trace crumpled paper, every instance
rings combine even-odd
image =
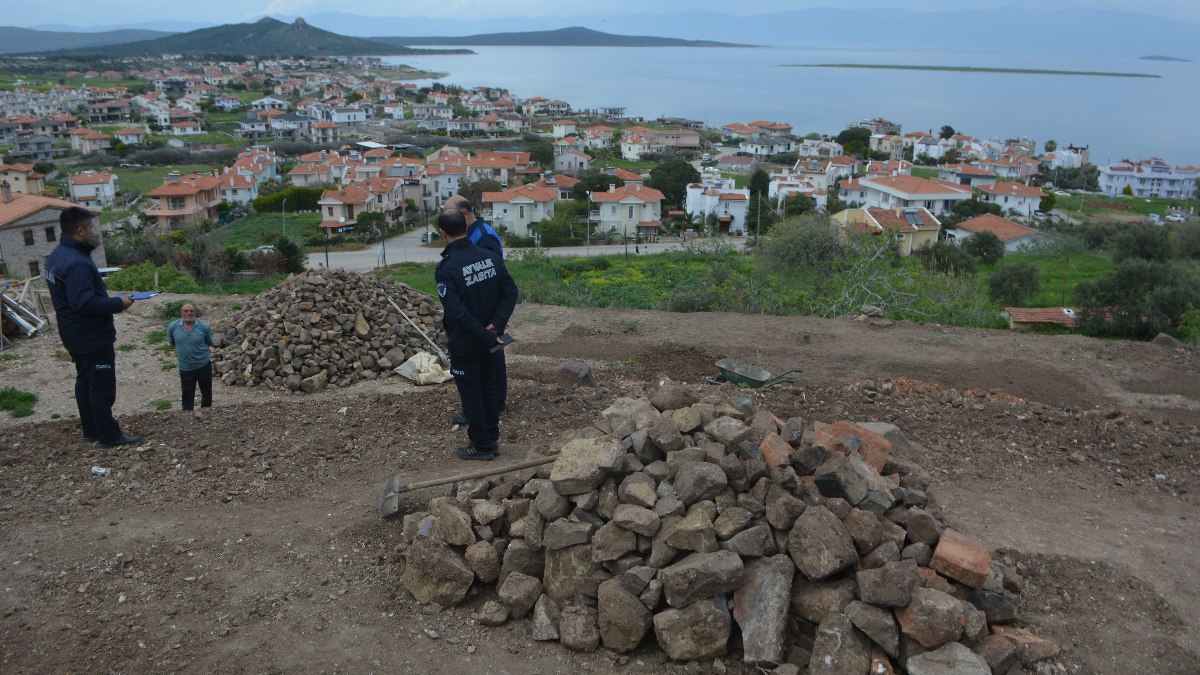
[[[404,363],[392,371],[412,381],[416,384],[437,384],[447,382],[453,378],[450,372],[444,368],[437,357],[427,352],[421,351],[415,354]]]

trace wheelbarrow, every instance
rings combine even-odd
[[[739,387],[758,388],[764,388],[785,382],[794,384],[795,380],[785,377],[789,374],[803,372],[797,367],[772,376],[770,372],[764,369],[728,358],[724,358],[716,362],[719,373],[706,378],[711,384],[719,384],[723,382],[729,382]]]

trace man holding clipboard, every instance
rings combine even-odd
[[[64,209],[60,216],[61,241],[45,261],[45,278],[50,291],[60,337],[76,368],[75,396],[84,438],[107,448],[139,444],[143,438],[125,434],[111,412],[116,396],[114,315],[127,309],[135,302],[131,296],[109,297],[103,280],[90,254],[98,242],[95,215],[86,209],[72,206]]]

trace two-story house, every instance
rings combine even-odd
[[[221,202],[220,179],[210,175],[194,173],[183,175],[173,172],[164,179],[163,185],[147,192],[145,196],[154,200],[154,204],[145,211],[146,215],[155,218],[155,229],[161,234],[184,227],[196,226],[206,220],[215,221],[218,216],[217,209]]]
[[[114,139],[119,143],[127,145],[137,145],[143,142],[146,133],[143,130],[126,127],[116,130],[113,134]]]
[[[592,207],[589,213],[589,220],[595,223],[598,229],[613,232],[621,232],[628,236],[638,234],[644,236],[657,236],[662,226],[661,222],[662,204],[664,196],[660,191],[641,185],[625,185],[619,188],[611,186],[607,192],[591,192],[590,200]]]
[[[972,195],[971,189],[965,186],[934,179],[925,179],[913,176],[898,175],[882,177],[862,177],[857,182],[865,194],[864,205],[869,208],[923,208],[933,214],[942,214],[951,210],[956,203],[970,199]]]
[[[684,209],[690,216],[703,220],[711,216],[715,216],[720,232],[736,235],[744,235],[747,231],[747,213],[750,190],[746,188],[739,189],[735,187],[735,181],[731,178],[722,178],[717,172],[706,170],[702,175],[702,182],[689,184],[686,189]]]
[[[244,175],[234,170],[227,170],[220,178],[220,190],[222,198],[227,204],[247,204],[258,197],[258,181],[253,175]]]
[[[1134,196],[1141,197],[1193,198],[1197,196],[1196,180],[1200,173],[1200,169],[1189,166],[1172,166],[1159,158],[1149,158],[1136,162],[1121,162],[1100,167],[1100,188],[1102,192],[1114,196],[1130,193]]]
[[[0,182],[7,182],[13,192],[24,194],[39,195],[45,190],[44,175],[34,170],[33,165],[17,163],[6,165],[0,164]]]
[[[68,182],[71,200],[83,206],[97,208],[110,205],[114,202],[116,195],[116,186],[117,176],[104,172],[86,171],[69,177]]]
[[[1005,214],[1012,212],[1027,218],[1031,218],[1035,211],[1039,210],[1041,200],[1044,195],[1040,188],[1028,186],[1022,183],[1012,182],[999,182],[977,186],[980,201],[997,204]]]
[[[57,245],[59,236],[59,217],[63,210],[77,205],[63,200],[35,195],[16,193],[6,181],[0,180],[0,278],[29,278],[43,274],[45,259]],[[102,239],[100,244],[90,254],[99,268],[107,266]]]
[[[979,187],[996,183],[998,177],[994,173],[984,168],[969,164],[956,163],[939,165],[939,179],[947,182],[959,184],[970,187]]]
[[[340,142],[341,132],[341,126],[335,122],[325,121],[316,122],[311,125],[311,138],[313,143],[319,145],[333,145]]]
[[[365,211],[372,210],[367,207],[370,197],[369,191],[358,185],[349,185],[336,189],[325,190],[318,202],[321,212],[322,219],[320,226],[330,232],[345,232],[356,225],[358,216]]]
[[[554,206],[559,194],[557,189],[532,185],[522,185],[500,192],[484,192],[482,196],[485,214],[490,213],[489,222],[496,228],[504,227],[507,231],[523,236],[535,236],[537,224],[554,216]]]
[[[898,207],[878,208],[874,207],[847,209],[833,215],[832,219],[848,232],[858,232],[876,236],[886,236],[895,239],[900,256],[910,256],[914,250],[928,243],[936,242],[941,225],[939,220],[927,209],[920,207]]]

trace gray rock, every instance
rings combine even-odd
[[[1172,336],[1166,333],[1160,332],[1152,341],[1153,344],[1173,349],[1185,348],[1187,345],[1183,342]]]
[[[815,473],[828,458],[828,454],[827,449],[819,445],[815,445],[805,446],[801,445],[797,450],[792,453],[792,463],[797,472],[803,475],[810,475]]]
[[[301,392],[309,394],[321,391],[327,386],[329,376],[327,370],[323,369],[317,373],[309,377],[302,379],[299,387]]]
[[[789,535],[788,550],[797,567],[807,578],[817,581],[822,580],[853,565],[859,559],[850,534],[840,520],[824,507],[809,507],[797,520]]]
[[[790,530],[794,525],[796,520],[806,510],[807,506],[802,500],[772,482],[767,494],[766,501],[766,515],[768,523],[773,527],[780,530]]]
[[[507,619],[509,615],[509,609],[499,602],[490,600],[485,602],[476,615],[476,619],[482,624],[488,626],[498,626],[503,624]]]
[[[663,517],[659,531],[652,539],[651,552],[646,563],[650,566],[660,568],[666,566],[676,557],[678,550],[667,543],[667,539],[672,535],[682,518],[677,516]]]
[[[737,554],[726,551],[712,553],[692,553],[679,562],[661,570],[659,575],[669,606],[683,608],[698,600],[724,594],[734,590],[740,586],[744,577],[743,563]]]
[[[712,552],[719,549],[718,543],[711,516],[715,508],[707,509],[703,505],[712,505],[712,502],[701,502],[688,511],[687,515],[677,522],[666,538],[665,543],[677,550],[683,550],[699,552]]]
[[[546,526],[542,539],[542,545],[547,550],[555,550],[587,543],[591,540],[592,534],[595,528],[591,523],[573,521],[565,519],[559,519]]]
[[[478,541],[466,548],[465,555],[465,561],[478,579],[485,583],[493,583],[499,575],[500,565],[500,558],[494,546],[486,541]]]
[[[656,576],[658,572],[656,568],[645,566],[636,566],[625,572],[620,578],[623,588],[636,595],[641,594]]]
[[[654,479],[644,473],[639,472],[630,474],[623,479],[618,488],[618,498],[623,503],[649,508],[654,508],[658,497],[656,493],[657,484]]]
[[[419,539],[406,551],[406,566],[400,582],[422,604],[436,603],[445,607],[455,606],[462,601],[475,578],[475,574],[459,554],[444,544],[427,539]]]
[[[945,526],[938,519],[928,512],[920,508],[909,508],[905,524],[908,540],[914,543],[922,543],[932,547],[936,545]]]
[[[916,543],[903,548],[901,552],[901,560],[912,560],[919,566],[928,566],[932,560],[933,550],[929,545],[921,543]]]
[[[823,496],[843,499],[852,506],[863,504],[871,493],[886,493],[888,499],[892,498],[881,478],[869,464],[860,456],[834,453],[817,469],[815,476],[816,486]],[[872,499],[879,502],[881,497]]]
[[[811,675],[829,675],[866,674],[870,666],[869,643],[865,636],[854,627],[850,619],[844,615],[830,613],[818,626],[808,670]]]
[[[559,639],[560,611],[558,603],[548,596],[543,594],[538,599],[534,607],[532,618],[532,639],[540,641],[551,641]]]
[[[665,453],[670,453],[683,449],[685,445],[683,437],[676,423],[672,417],[664,415],[652,420],[646,428],[649,441]]]
[[[843,611],[853,624],[882,649],[891,658],[897,658],[899,654],[899,631],[892,613],[884,609],[856,600],[847,605]]]
[[[714,522],[714,530],[719,540],[726,540],[745,529],[753,518],[750,512],[740,507],[733,506],[724,509]]]
[[[476,538],[472,525],[472,517],[462,510],[456,500],[448,497],[438,497],[430,501],[430,511],[437,519],[436,531],[441,540],[448,544],[456,546],[467,546],[475,542]]]
[[[657,532],[661,524],[660,518],[653,510],[631,504],[620,504],[614,510],[612,522],[623,528],[644,536],[651,537]]]
[[[774,537],[769,526],[765,525],[759,525],[743,531],[721,544],[721,549],[736,553],[744,557],[761,557],[775,554],[777,549]]]
[[[779,555],[754,561],[747,564],[743,581],[734,594],[734,617],[741,629],[744,662],[751,663],[760,661],[778,663],[783,660],[791,586],[795,568],[788,556]]]
[[[529,612],[542,594],[542,582],[538,579],[518,572],[514,572],[508,576],[498,589],[497,594],[499,599],[508,609],[512,618],[520,619]]]
[[[724,471],[717,465],[705,462],[690,462],[681,466],[676,473],[673,484],[677,496],[686,507],[700,501],[711,500],[727,488],[728,482]]]
[[[856,596],[856,584],[854,578],[847,578],[826,582],[812,582],[798,576],[794,578],[790,604],[792,612],[812,623],[821,623],[829,613],[841,613],[844,609]]]
[[[651,625],[651,613],[637,596],[626,591],[617,579],[609,579],[599,585],[597,596],[598,619],[600,638],[605,647],[619,653],[626,653],[636,648]]]
[[[579,545],[546,551],[543,577],[543,589],[546,594],[563,605],[573,602],[580,593],[585,581],[600,569],[601,564],[593,560],[592,551],[590,545]]]
[[[658,411],[674,410],[691,406],[699,401],[699,397],[695,391],[683,385],[672,383],[668,383],[656,390],[650,397],[650,402]]]
[[[598,625],[598,613],[596,609],[585,605],[568,606],[561,610],[559,623],[560,643],[574,651],[590,652],[594,651],[599,647],[600,637]]]
[[[571,505],[568,499],[559,494],[552,484],[547,481],[538,491],[533,501],[533,505],[547,522],[552,522],[565,516],[570,510]]]
[[[704,432],[718,442],[725,446],[727,452],[734,452],[740,443],[750,438],[752,432],[748,426],[739,419],[727,416],[716,418],[704,426]]]
[[[991,675],[992,670],[985,658],[959,642],[951,642],[935,650],[916,655],[907,661],[906,668],[909,675]]]
[[[786,442],[794,447],[799,446],[803,440],[803,438],[806,427],[804,420],[799,417],[792,417],[787,420],[783,428],[779,433],[780,437]]]
[[[858,584],[858,595],[863,601],[876,605],[890,607],[903,607],[909,604],[912,592],[920,583],[920,576],[917,572],[917,566],[914,561],[906,560],[887,564],[873,569],[860,569],[855,576]]]
[[[568,360],[559,367],[556,373],[556,383],[566,388],[587,387],[596,387],[591,366],[580,360]]]
[[[703,422],[698,411],[691,407],[670,410],[669,416],[674,422],[681,433],[687,434],[691,433],[702,426]]]
[[[722,454],[722,457],[717,461],[717,465],[725,472],[728,484],[737,492],[744,492],[748,485],[744,463],[736,455],[730,454]]]
[[[593,561],[602,562],[616,560],[636,549],[637,543],[635,533],[618,525],[614,522],[609,522],[597,530],[592,536]]]
[[[656,637],[660,646],[669,657],[678,661],[687,661],[713,658],[725,654],[732,624],[724,597],[717,597],[696,602],[683,609],[668,609],[654,616],[653,621]]]
[[[506,509],[501,505],[491,500],[475,499],[471,503],[471,514],[474,522],[480,525],[487,525],[492,523],[506,514]]]
[[[502,584],[512,572],[520,572],[534,578],[542,578],[544,570],[545,560],[543,552],[532,548],[524,540],[513,540],[507,547],[502,558],[501,570],[496,582]]]
[[[879,517],[872,513],[857,508],[852,510],[848,516],[843,519],[843,523],[850,533],[857,551],[863,556],[876,549],[883,541],[883,530]]]
[[[665,518],[669,516],[681,516],[686,513],[686,509],[683,503],[675,496],[660,497],[654,507],[655,512],[661,518]]]
[[[934,649],[946,643],[957,641],[961,636],[965,625],[966,609],[970,606],[941,591],[923,587],[917,587],[912,590],[910,602],[904,607],[896,611],[896,616],[903,634],[914,639],[927,649]]]
[[[648,423],[660,415],[658,410],[645,398],[633,398],[623,397],[618,399],[610,406],[601,413],[601,418],[609,424],[613,436],[620,437],[625,437],[637,430],[645,429]]]
[[[647,608],[653,611],[657,608],[661,600],[663,591],[662,582],[658,579],[654,579],[649,582],[644,590],[639,594],[639,598]]]
[[[1016,615],[1019,599],[1017,595],[1001,589],[1000,591],[973,590],[967,600],[975,607],[984,612],[988,624],[995,625],[1002,625],[1011,623],[1016,620]]]
[[[572,495],[590,492],[600,486],[608,476],[618,472],[623,465],[625,454],[619,442],[610,438],[574,439],[563,447],[558,457],[553,464],[549,478],[560,495]]]
[[[900,560],[900,552],[895,542],[890,540],[885,542],[869,553],[861,559],[862,568],[873,569],[881,567],[891,562],[896,562]]]

